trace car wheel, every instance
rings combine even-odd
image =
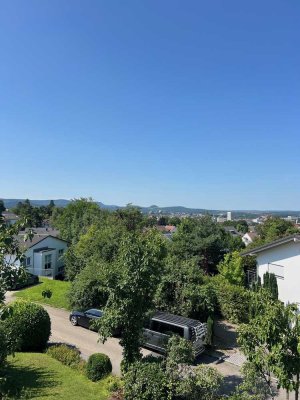
[[[74,326],[78,325],[78,320],[76,316],[72,316],[70,320],[71,324]]]

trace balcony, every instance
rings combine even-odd
[[[32,274],[44,277],[53,277],[53,269],[39,269],[27,268],[27,271]]]

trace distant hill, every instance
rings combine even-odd
[[[198,214],[225,215],[227,210],[212,210],[200,208],[199,209],[189,208],[182,206],[160,207],[156,205],[152,205],[149,207],[142,207],[138,206],[143,213],[148,214],[180,214],[193,215]],[[292,216],[300,216],[300,211],[278,210],[232,210],[232,217],[236,219],[239,218],[255,218],[261,215],[271,215],[283,217]],[[26,200],[24,199],[2,199],[6,208],[10,209],[16,206],[18,202]],[[105,209],[114,210],[123,208],[125,207],[114,205],[107,205],[101,202],[96,202],[100,207]],[[56,206],[60,207],[64,207],[69,204],[71,200],[61,199],[53,199]],[[35,206],[45,206],[49,204],[50,200],[30,200],[31,204]]]

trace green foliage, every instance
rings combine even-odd
[[[207,346],[211,346],[213,345],[214,329],[214,321],[212,317],[210,315],[207,320],[207,329],[206,340],[206,344]]]
[[[2,214],[6,209],[4,205],[4,203],[2,199],[0,199],[0,217]]]
[[[95,353],[90,356],[87,363],[86,368],[86,373],[88,378],[94,382],[97,381],[110,374],[112,370],[112,365],[110,359],[107,355],[100,353]]]
[[[90,199],[80,198],[82,199],[76,199],[70,202],[65,208],[61,209],[55,209],[55,210],[52,216],[52,222],[55,227],[59,229],[61,237],[66,240],[72,243],[77,243],[81,234],[86,233],[88,227],[97,221],[104,219],[107,213],[99,208],[97,204]]]
[[[195,356],[193,347],[191,342],[177,335],[173,335],[169,340],[167,346],[167,362],[166,360],[167,369],[173,368],[180,364],[192,364],[195,360]]]
[[[10,352],[9,346],[8,331],[3,323],[0,322],[0,369],[2,368],[5,362],[6,358]]]
[[[50,322],[50,318],[46,310],[40,305],[23,301],[17,301],[9,306],[12,311],[4,321],[5,324],[10,331],[13,337],[17,338],[19,346],[19,350],[24,351],[40,351],[45,348],[51,332],[50,330],[51,326]]]
[[[22,218],[26,221],[25,226],[28,227],[40,227],[45,219],[49,219],[51,217],[55,204],[51,200],[48,206],[32,206],[28,199],[23,202],[18,202],[17,206],[11,210],[15,213],[15,214]]]
[[[235,392],[228,398],[231,400],[264,400],[273,396],[277,395],[276,385],[271,383],[271,388],[266,381],[264,377],[260,375],[255,367],[255,365],[249,362],[245,362],[241,370],[243,379],[242,383],[235,388]]]
[[[278,385],[289,391],[294,390],[298,396],[299,389],[300,361],[299,345],[300,329],[299,317],[297,307],[293,305],[286,306],[278,301],[276,302],[266,302],[264,313],[261,313],[251,320],[249,324],[240,326],[238,341],[247,358],[262,379],[264,379],[268,386],[271,394],[272,387],[271,382],[271,373],[278,379]]]
[[[114,261],[118,253],[119,248],[125,229],[119,220],[116,221],[114,217],[111,215],[104,221],[95,223],[87,228],[87,232],[81,235],[77,243],[72,245],[65,254],[66,271],[66,275],[69,280],[74,280],[77,275],[88,266],[102,261],[106,262],[110,262]]]
[[[292,222],[284,220],[278,217],[270,217],[265,220],[263,224],[259,224],[256,229],[259,236],[246,248],[253,248],[273,241],[282,237],[294,234],[298,232],[297,228],[295,228]]]
[[[125,400],[168,400],[167,391],[167,386],[168,384],[165,372],[160,363],[149,363],[140,361],[132,364],[124,376],[124,396]]]
[[[24,259],[24,255],[16,236],[21,228],[23,228],[25,221],[23,220],[11,226],[7,226],[3,219],[0,214],[0,304],[4,302],[5,291],[13,284],[25,274],[24,267],[14,268],[14,263],[18,262],[23,266]],[[30,231],[24,236],[24,240],[30,239],[32,237],[32,233]],[[10,255],[10,258],[5,256]]]
[[[224,277],[230,284],[239,285],[244,285],[245,281],[245,274],[244,272],[242,258],[237,251],[233,252],[225,255],[224,260],[219,263],[218,268],[220,275]]]
[[[217,302],[216,293],[208,278],[204,274],[197,264],[196,259],[180,260],[174,257],[168,257],[163,274],[162,278],[159,284],[155,297],[156,308],[161,310],[170,312],[175,314],[194,318],[202,320],[206,320],[208,315],[215,313]]]
[[[175,399],[186,400],[218,400],[218,394],[222,380],[222,376],[212,367],[207,366],[203,365],[200,365],[193,369],[188,366],[184,367],[180,372],[179,378],[176,383],[176,392]]]
[[[107,277],[109,267],[106,263],[99,261],[98,263],[91,261],[91,264],[84,268],[76,277],[72,283],[68,295],[70,302],[72,308],[77,308],[81,310],[85,310],[91,308],[103,308],[108,300]]]
[[[131,205],[132,204],[129,204],[124,208],[116,210],[113,214],[115,216],[116,220],[121,222],[127,232],[130,232],[140,230],[145,224],[145,220],[143,215],[139,208]]]
[[[112,335],[115,330],[119,328],[122,332],[122,337],[120,343],[123,348],[124,364],[125,370],[130,363],[140,358],[140,348],[141,338],[144,320],[148,311],[153,307],[153,299],[161,276],[163,259],[165,254],[165,241],[156,230],[151,230],[141,234],[133,233],[127,234],[122,241],[118,258],[111,266],[108,272],[108,291],[109,295],[107,303],[104,309],[104,316],[100,322],[100,332],[103,340]]]
[[[267,290],[268,290],[271,295],[271,298],[275,300],[278,300],[278,289],[277,280],[275,274],[273,273],[266,272],[263,277],[263,287]]]
[[[63,364],[70,367],[75,368],[76,368],[79,363],[80,363],[81,359],[79,350],[72,348],[71,347],[64,344],[59,344],[61,345],[56,345],[52,346],[47,349],[46,354],[59,361]]]
[[[239,232],[244,234],[248,232],[249,227],[247,221],[243,220],[233,220],[229,221],[226,221],[222,223],[222,226],[229,226],[233,227]]]
[[[215,276],[212,280],[216,286],[217,297],[220,310],[222,316],[230,322],[235,323],[247,322],[249,318],[249,311],[250,291],[240,286],[230,284],[221,276]]]
[[[45,299],[46,298],[50,299],[52,297],[52,293],[51,289],[47,289],[42,291],[42,295]]]
[[[192,258],[196,259],[198,265],[202,268],[204,272],[209,273],[215,271],[217,265],[222,258],[224,250],[228,247],[229,234],[225,233],[224,229],[220,225],[213,221],[210,216],[204,216],[197,220],[189,218],[184,219],[179,226],[176,233],[175,232],[172,238],[172,242],[171,251],[176,257],[182,260],[186,260]]]

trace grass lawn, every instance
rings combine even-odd
[[[40,284],[35,285],[19,291],[15,292],[14,296],[26,300],[40,303],[47,304],[54,307],[63,308],[69,310],[70,308],[67,297],[67,293],[70,287],[70,282],[56,280],[40,277]],[[51,298],[45,298],[41,295],[43,291],[49,289],[53,292]]]
[[[43,353],[16,353],[15,357],[8,357],[8,366],[5,370],[6,381],[0,388],[0,399],[1,397],[1,392],[6,395],[5,399],[35,399],[46,400],[50,399],[75,400],[107,400],[109,397],[109,392],[107,388],[107,379],[94,383],[89,380],[78,372],[62,364],[58,361]]]

